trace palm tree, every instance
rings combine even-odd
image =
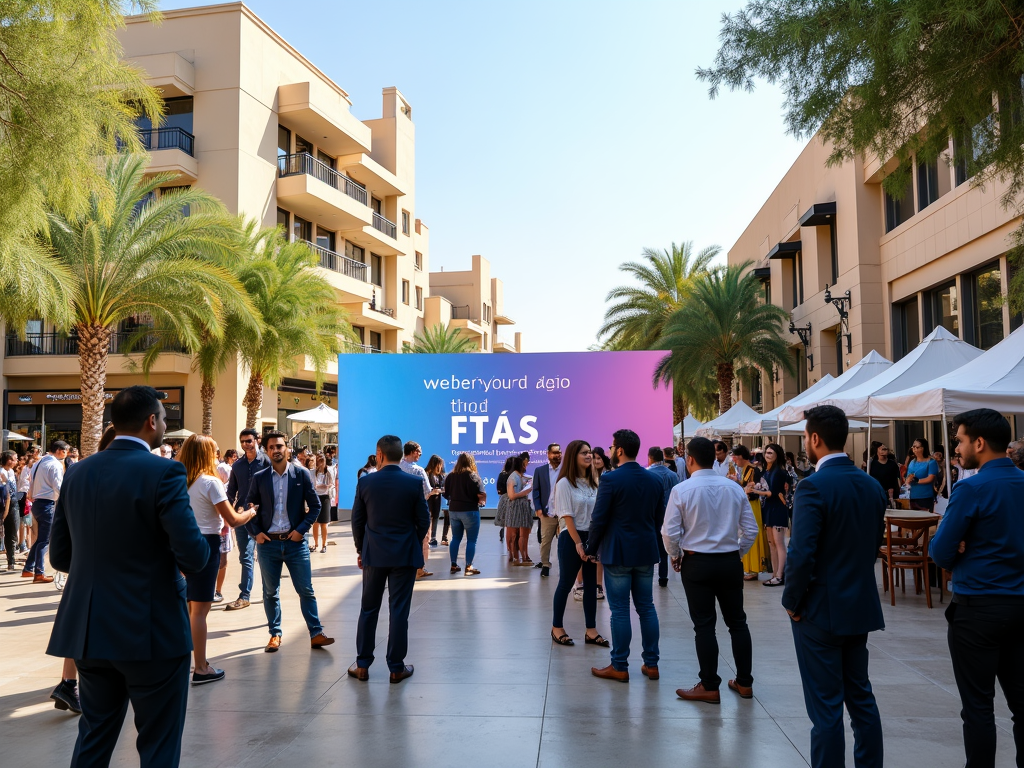
[[[475,351],[479,345],[471,338],[462,335],[460,329],[440,324],[436,324],[431,327],[416,333],[412,345],[406,343],[404,352],[437,354],[454,353],[465,353]]]
[[[262,246],[257,255],[240,270],[240,280],[263,322],[263,334],[258,337],[249,331],[240,335],[240,355],[249,372],[248,386],[242,401],[247,410],[246,427],[255,427],[258,414],[262,407],[264,386],[276,387],[284,374],[297,370],[296,358],[303,355],[311,361],[315,369],[317,390],[321,387],[327,366],[343,349],[342,339],[356,342],[356,337],[347,319],[347,313],[337,304],[334,289],[317,271],[318,258],[305,242],[288,242],[281,230],[273,230],[261,238]]]
[[[232,222],[220,203],[209,194],[193,189],[164,192],[154,199],[157,190],[174,179],[173,173],[145,177],[146,156],[126,153],[106,162],[103,189],[94,192],[90,209],[80,217],[69,217],[51,208],[43,241],[59,264],[72,276],[72,289],[65,298],[71,318],[66,325],[77,336],[82,398],[82,455],[94,453],[101,433],[107,363],[113,335],[120,322],[133,319],[144,328],[130,340],[130,345],[145,337],[180,339],[193,348],[198,342],[196,327],[207,327],[216,337],[222,333],[225,311],[246,303],[238,281],[220,264],[234,247]]]
[[[685,241],[681,247],[672,242],[671,248],[663,250],[644,248],[642,254],[643,262],[630,261],[620,265],[619,269],[635,278],[641,285],[618,287],[609,292],[606,301],[615,303],[606,310],[604,323],[598,332],[599,337],[608,337],[606,348],[620,350],[647,350],[656,348],[668,318],[680,308],[692,289],[694,280],[707,271],[713,259],[720,254],[721,248],[716,245],[709,246],[694,255],[692,241]]]
[[[760,302],[760,282],[749,268],[752,262],[717,269],[694,281],[692,293],[666,323],[661,342],[662,348],[670,351],[656,369],[655,383],[690,378],[695,371],[698,377],[712,371],[718,386],[720,412],[724,412],[732,406],[731,389],[735,377],[742,368],[772,369],[776,365],[792,373],[792,362],[788,346],[782,334],[783,324],[789,321],[789,315],[778,306]]]

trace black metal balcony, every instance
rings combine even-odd
[[[373,214],[373,227],[384,234],[393,239],[395,239],[397,234],[397,225],[384,217],[375,211]]]
[[[459,305],[457,306],[452,306],[451,315],[451,319],[460,319],[471,320],[470,305]]]
[[[352,342],[344,342],[343,347],[343,353],[364,353],[369,354],[378,353],[382,353],[382,350],[371,346]]]
[[[324,268],[364,282],[368,282],[367,265],[337,253],[311,242],[306,241],[308,245],[319,257],[320,266]]]
[[[6,338],[5,357],[32,356],[78,356],[78,337],[54,332],[41,334],[30,334],[21,340],[14,334],[8,334]],[[155,337],[146,337],[137,340],[135,331],[120,331],[111,335],[107,351],[112,354],[129,352],[129,343],[136,339],[131,353],[140,353],[151,347],[156,341]],[[179,344],[171,344],[164,342],[164,352],[185,353],[185,348]]]
[[[194,135],[179,127],[166,127],[154,129],[145,129],[139,130],[139,136],[144,149],[151,152],[156,150],[173,149],[179,149],[194,157],[194,145],[195,139]]]
[[[309,175],[330,186],[343,192],[350,197],[364,205],[368,205],[368,194],[365,188],[306,152],[278,156],[279,177],[284,177],[301,174]]]

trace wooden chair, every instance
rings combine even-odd
[[[916,594],[919,594],[924,586],[928,608],[932,607],[929,579],[929,562],[928,547],[931,527],[935,524],[933,520],[925,519],[903,519],[893,517],[886,519],[886,542],[879,552],[881,558],[884,586],[890,593],[892,606],[896,604],[895,592],[896,572],[913,571]],[[903,592],[905,592],[905,580],[903,580]],[[899,530],[894,534],[893,527]]]

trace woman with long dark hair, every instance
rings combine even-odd
[[[763,453],[766,468],[762,477],[763,490],[755,492],[762,497],[762,520],[768,536],[769,549],[773,568],[773,577],[761,583],[766,586],[780,586],[784,584],[786,553],[785,533],[789,526],[789,510],[786,504],[786,495],[790,478],[785,466],[784,450],[777,444],[772,443],[766,446]]]
[[[888,448],[883,442],[873,441],[870,447],[870,461],[868,471],[870,476],[876,479],[886,492],[889,500],[890,508],[895,504],[894,499],[898,498],[901,490],[900,472],[898,464],[892,457]]]
[[[514,562],[515,554],[518,550],[518,535],[505,536],[506,516],[508,506],[507,489],[507,480],[512,471],[516,456],[512,454],[506,458],[504,466],[497,478],[496,487],[499,498],[494,523],[499,529],[499,541],[505,541],[509,557],[509,562]]]
[[[430,546],[437,546],[436,533],[442,505],[442,494],[444,486],[445,472],[445,461],[437,454],[431,456],[425,469],[425,473],[432,490],[431,495],[428,499],[428,507],[431,518]],[[450,523],[447,513],[444,518],[443,532],[441,541],[442,545],[447,546]]]
[[[736,479],[745,491],[759,529],[759,534],[750,550],[742,558],[744,570],[744,580],[751,581],[757,580],[759,573],[767,571],[767,557],[768,549],[767,536],[762,525],[761,495],[756,490],[762,478],[761,470],[751,462],[751,451],[742,444],[737,444],[732,450],[732,460],[737,472]]]
[[[486,501],[486,494],[473,457],[466,453],[461,453],[452,472],[444,480],[444,495],[449,501],[449,513],[452,518],[452,539],[450,549],[451,575],[461,570],[457,563],[459,549],[464,533],[467,538],[465,576],[480,574],[479,570],[473,567],[477,537],[479,532],[480,522],[479,506]]]
[[[910,505],[912,509],[931,512],[934,510],[935,491],[934,484],[939,472],[938,464],[930,454],[928,442],[925,438],[921,437],[914,441],[911,448],[914,458],[908,462],[906,479],[910,489]]]
[[[599,479],[605,472],[612,471],[611,463],[602,447],[598,446],[592,448],[592,465],[596,475]]]
[[[376,455],[369,455],[366,464],[357,471],[357,480],[367,474],[376,472]]]
[[[529,462],[529,454],[525,451],[514,458],[513,470],[507,481],[507,496],[508,500],[505,518],[506,532],[506,539],[513,535],[519,540],[513,564],[521,566],[532,566],[533,562],[529,555],[529,541],[535,515],[530,498],[532,491],[532,482],[525,473]],[[516,529],[514,535],[511,529]]]
[[[585,642],[607,648],[610,644],[596,631],[596,564],[589,560],[585,553],[590,522],[597,496],[598,480],[592,465],[592,454],[589,444],[584,441],[574,440],[567,445],[554,492],[555,498],[555,512],[564,523],[565,527],[558,539],[559,579],[553,599],[553,617],[551,637],[555,643],[565,646],[574,645],[574,641],[568,636],[563,626],[565,605],[575,581],[575,575],[582,567],[583,577],[583,602],[586,630]]]

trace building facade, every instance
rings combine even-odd
[[[424,323],[428,328],[438,324],[461,329],[461,335],[472,338],[478,345],[479,351],[499,353],[522,352],[522,332],[513,333],[505,330],[516,323],[505,313],[503,285],[501,279],[490,277],[490,262],[481,256],[473,255],[471,269],[462,271],[436,271],[429,274],[430,296],[427,300]]]
[[[151,155],[149,171],[176,174],[167,188],[194,185],[217,196],[230,211],[256,220],[263,226],[281,226],[292,239],[305,241],[317,253],[321,274],[330,282],[360,341],[350,352],[399,352],[423,326],[430,289],[428,228],[416,215],[415,176],[415,131],[411,104],[396,87],[384,88],[380,118],[361,121],[352,115],[348,94],[240,2],[163,12],[159,25],[144,16],[129,17],[119,35],[125,57],[142,68],[164,97],[168,115],[159,129],[140,119],[140,134]],[[77,445],[81,413],[75,395],[79,385],[76,344],[41,321],[29,325],[25,341],[8,333],[2,370],[6,380],[5,427],[21,430],[38,441],[62,437]],[[318,393],[311,361],[301,358],[276,390],[266,389],[258,427],[290,430],[286,416],[324,402],[337,406],[337,365],[331,364],[324,389]],[[163,353],[146,382],[168,394],[169,428],[201,429],[200,384],[188,355]],[[214,436],[221,446],[233,446],[246,418],[242,402],[248,375],[241,365],[231,365],[218,378],[214,410]],[[119,346],[131,331],[126,327],[114,335],[107,373],[108,394],[145,379],[131,370],[132,357],[120,353]],[[142,316],[128,325],[147,322]]]
[[[1010,235],[1021,219],[999,203],[1006,187],[996,181],[976,186],[966,174],[962,147],[951,140],[947,154],[934,163],[912,161],[912,181],[899,199],[883,191],[882,180],[896,169],[894,161],[851,159],[836,167],[827,167],[828,148],[814,136],[728,253],[729,264],[751,263],[764,286],[765,299],[790,312],[791,355],[795,373],[764,371],[750,384],[737,383],[739,396],[758,410],[767,411],[797,395],[826,374],[839,375],[873,349],[894,362],[908,353],[938,325],[981,349],[988,349],[1022,324],[1020,315],[1012,316],[1005,301],[1010,274],[1006,254],[1012,244]],[[928,434],[925,424],[897,423],[895,434],[882,436],[902,452],[911,435]]]

